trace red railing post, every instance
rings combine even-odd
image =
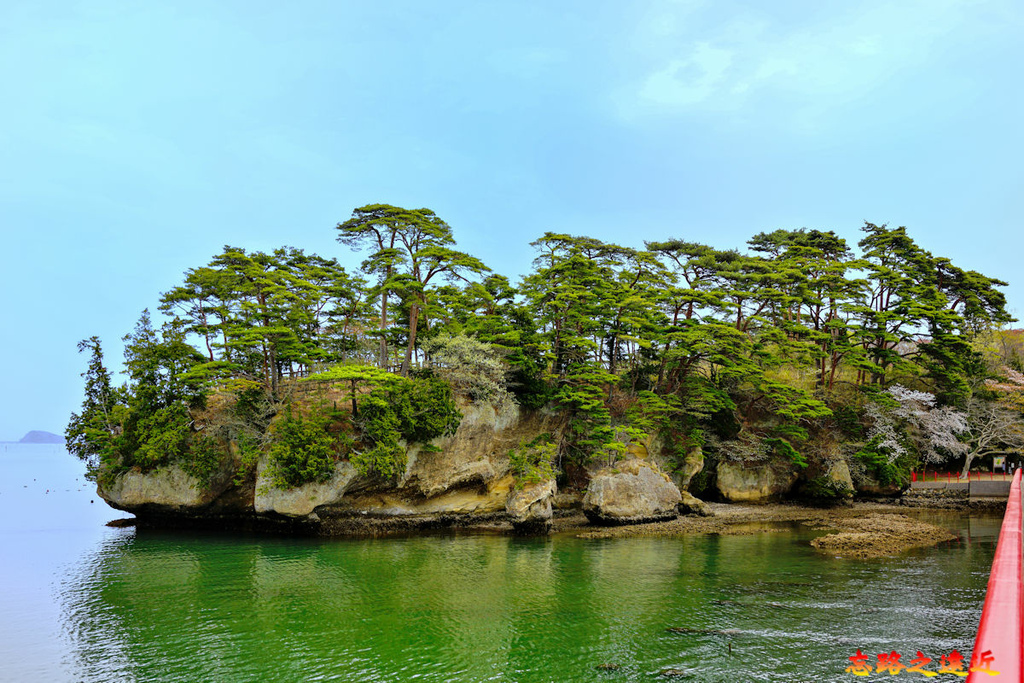
[[[971,660],[991,657],[991,672],[999,671],[999,681],[1021,682],[1024,671],[1022,664],[1022,647],[1024,643],[1022,591],[1022,534],[1021,471],[1014,474],[998,540],[984,604]],[[990,672],[981,671],[969,673],[966,683],[976,683],[990,678]]]

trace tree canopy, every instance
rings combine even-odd
[[[855,247],[833,231],[798,229],[756,233],[743,249],[724,249],[677,237],[627,247],[584,236],[546,232],[531,243],[537,254],[531,271],[514,283],[458,248],[452,228],[432,211],[375,204],[361,207],[336,226],[338,242],[359,253],[358,271],[350,272],[337,260],[286,246],[265,254],[227,245],[206,264],[192,268],[159,298],[165,323],[156,331],[147,313],[126,339],[127,384],[115,388],[95,336],[79,345],[90,354],[83,407],[67,427],[70,449],[84,459],[146,468],[183,455],[207,432],[196,416],[210,394],[232,394],[238,420],[220,436],[291,434],[293,439],[327,420],[295,413],[288,427],[268,428],[302,384],[339,386],[353,425],[401,424],[409,436],[450,432],[454,413],[430,428],[414,428],[410,412],[388,413],[382,402],[433,396],[434,386],[405,384],[397,379],[441,380],[470,400],[513,400],[530,409],[547,405],[561,411],[567,426],[556,450],[565,465],[582,467],[596,459],[614,459],[635,441],[666,433],[681,443],[709,445],[754,424],[778,453],[796,452],[811,430],[853,405],[878,434],[896,417],[880,411],[874,419],[862,408],[895,384],[934,397],[936,405],[989,419],[976,401],[986,399],[985,380],[996,378],[993,335],[1012,319],[1005,309],[1004,282],[958,267],[918,246],[906,229],[866,223]],[[396,432],[368,439],[379,467],[393,474]]]

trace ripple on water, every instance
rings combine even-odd
[[[488,536],[432,537],[367,541],[228,537],[118,530],[65,569],[56,591],[66,668],[73,680],[136,681],[144,680],[519,681],[663,680],[782,681],[837,680],[855,650],[925,652],[936,658],[952,649],[969,650],[991,555],[952,546],[889,561],[842,562],[818,555],[786,534],[675,539],[626,539],[593,543],[571,538],[522,540]],[[671,633],[670,627],[690,627],[695,633]]]

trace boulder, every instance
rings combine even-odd
[[[618,463],[614,466],[600,470],[591,478],[583,503],[583,511],[592,522],[602,524],[633,524],[670,519],[677,517],[677,507],[681,500],[680,490],[654,464],[638,459],[633,459]]]
[[[854,490],[854,486],[848,464],[845,460],[837,460],[831,464],[825,476],[829,483],[837,490],[847,491],[846,497],[852,496]]]
[[[790,491],[797,480],[798,475],[793,469],[781,469],[766,465],[758,466],[748,466],[720,460],[716,468],[718,490],[724,499],[730,502],[766,502],[777,499]]]
[[[521,488],[512,488],[506,503],[506,509],[514,529],[518,533],[546,533],[550,531],[553,513],[552,506],[552,500],[556,492],[557,488],[554,479],[528,484]]]
[[[679,513],[697,515],[707,517],[714,516],[714,513],[709,505],[686,491],[681,491],[682,498],[678,506]]]
[[[869,474],[865,474],[856,481],[855,490],[858,495],[870,497],[897,497],[901,495],[905,487],[898,484],[883,484]]]

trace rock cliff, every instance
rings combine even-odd
[[[265,457],[257,465],[255,475],[237,481],[238,457],[228,456],[206,486],[176,465],[145,473],[128,471],[97,487],[99,495],[114,507],[156,522],[192,522],[224,525],[300,527],[315,534],[370,533],[509,520],[522,531],[544,531],[550,526],[554,481],[518,487],[510,470],[509,451],[541,434],[559,432],[561,422],[555,413],[522,411],[513,404],[500,409],[488,404],[467,404],[460,407],[464,417],[454,435],[433,440],[431,449],[415,443],[409,446],[406,470],[396,482],[386,483],[361,476],[348,461],[337,462],[330,480],[286,489],[273,487]]]

